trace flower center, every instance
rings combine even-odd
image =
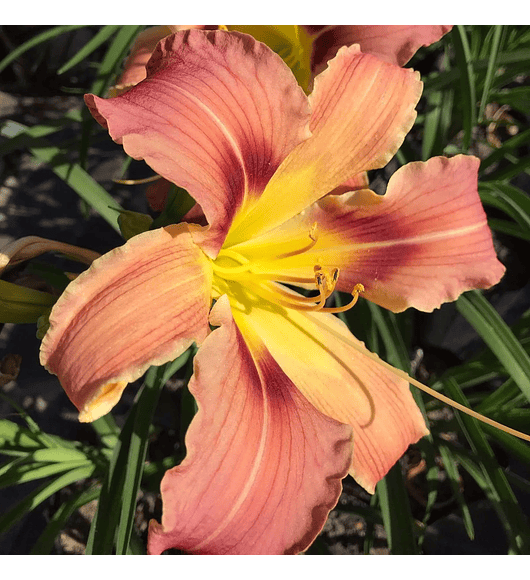
[[[214,276],[218,281],[217,290],[219,294],[224,293],[221,288],[228,292],[235,285],[240,285],[246,290],[262,298],[286,307],[298,310],[319,311],[330,313],[336,313],[343,312],[353,307],[357,301],[360,293],[364,291],[364,285],[356,284],[353,289],[351,301],[344,306],[336,307],[325,307],[326,301],[334,291],[341,271],[336,267],[327,267],[315,262],[312,277],[300,277],[288,275],[280,271],[272,273],[269,267],[265,268],[261,264],[267,260],[250,260],[233,249],[227,248],[220,251],[216,259],[212,261]],[[300,248],[273,256],[276,263],[283,258],[288,258],[303,254],[314,247],[318,239],[317,226],[315,222],[308,232],[309,241]],[[318,294],[314,296],[303,296],[284,284],[309,286],[313,284]]]

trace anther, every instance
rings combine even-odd
[[[337,313],[344,312],[352,308],[357,303],[360,293],[364,292],[365,288],[362,284],[358,283],[355,286],[352,292],[352,300],[347,305],[340,307],[325,308],[321,309],[322,312],[333,313]]]

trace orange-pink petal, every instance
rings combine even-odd
[[[323,73],[315,79],[315,88],[309,98],[312,108],[310,127],[312,136],[294,149],[275,173],[258,202],[246,215],[238,215],[227,239],[227,243],[234,244],[247,240],[284,222],[359,173],[384,166],[398,150],[416,118],[415,107],[421,95],[422,84],[417,73],[382,61],[373,56],[361,53],[358,46],[342,48]]]
[[[391,178],[385,196],[379,196],[369,190],[325,198],[275,231],[235,248],[250,259],[259,255],[271,255],[271,262],[261,270],[270,269],[294,276],[310,276],[314,265],[340,268],[337,289],[349,292],[360,282],[365,288],[363,297],[394,311],[401,311],[411,306],[424,311],[431,311],[445,302],[453,301],[463,292],[471,289],[491,287],[499,281],[505,270],[497,258],[488,224],[477,190],[479,160],[471,156],[459,155],[453,158],[435,157],[426,162],[413,162],[399,169]],[[285,253],[285,245],[293,240],[307,240],[310,228],[317,223],[318,243],[307,253],[274,261],[274,253]]]
[[[128,56],[123,66],[122,72],[116,83],[110,90],[111,96],[116,96],[126,91],[146,78],[146,66],[159,41],[171,34],[180,30],[197,29],[215,29],[215,26],[195,25],[164,25],[160,26],[152,26],[141,32],[136,38],[131,48]]]
[[[260,195],[268,181],[285,157],[299,142],[308,137],[309,106],[305,95],[280,57],[248,35],[218,31],[187,30],[164,38],[158,45],[147,66],[148,78],[122,95],[108,100],[87,94],[86,102],[96,119],[108,129],[112,138],[123,145],[126,152],[135,159],[143,159],[161,176],[187,190],[202,207],[212,230],[202,247],[213,257],[222,244],[228,228],[236,212],[246,200]]]
[[[341,46],[360,45],[362,52],[372,54],[383,60],[399,66],[405,65],[412,57],[420,47],[429,45],[437,41],[453,27],[449,25],[338,25],[330,26],[309,27],[315,36],[313,43],[312,65],[314,74],[321,72],[326,66],[328,61],[333,58]]]
[[[208,314],[211,298],[211,264],[192,239],[192,233],[200,227],[182,224],[137,235],[122,246],[95,260],[90,268],[71,283],[56,303],[50,315],[50,327],[41,344],[41,364],[58,377],[68,396],[80,412],[80,421],[91,421],[108,412],[119,399],[126,384],[139,378],[151,364],[159,365],[175,358],[194,342],[201,343],[208,334]]]
[[[244,313],[234,312],[235,318],[244,335],[251,330],[260,336],[264,344],[276,362],[307,400],[322,413],[353,428],[354,451],[350,473],[368,492],[373,493],[376,485],[409,447],[428,432],[421,413],[414,401],[407,382],[378,363],[378,357],[367,350],[338,318],[330,314],[315,312],[304,312],[259,304]]]
[[[351,429],[323,415],[310,405],[280,369],[258,337],[241,334],[234,321],[225,295],[216,304],[212,312],[212,324],[220,326],[205,341],[196,356],[194,376],[190,382],[190,389],[197,400],[198,411],[186,435],[187,456],[181,465],[167,472],[161,484],[163,507],[162,523],[151,522],[148,541],[148,553],[157,554],[169,548],[178,548],[189,553],[210,554],[292,554],[305,550],[322,528],[329,512],[336,503],[341,491],[341,479],[346,475],[351,458]]]

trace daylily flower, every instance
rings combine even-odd
[[[236,25],[222,28],[245,33],[264,43],[281,57],[291,69],[298,82],[306,92],[312,85],[314,77],[325,69],[328,61],[333,57],[341,47],[359,43],[362,52],[373,54],[386,61],[402,66],[408,62],[420,47],[429,45],[437,41],[453,27],[449,25],[340,25],[335,26],[313,25]],[[158,42],[173,32],[190,29],[216,29],[216,26],[194,25],[163,25],[148,28],[137,36],[116,85],[111,88],[111,96],[115,96],[128,90],[146,77],[146,65]],[[146,189],[147,200],[152,210],[160,212],[164,209],[171,186],[169,181],[158,179]],[[364,172],[347,181],[333,193],[342,193],[368,186],[368,179]],[[199,213],[196,207],[192,214],[186,217],[191,219]]]
[[[280,55],[293,72],[299,84],[305,89],[311,84],[312,79],[326,67],[328,61],[333,58],[341,47],[359,43],[362,52],[375,55],[388,62],[402,66],[408,62],[420,47],[425,47],[436,42],[451,29],[452,25],[235,25],[222,28],[249,34]],[[193,25],[163,25],[148,28],[139,34],[132,46],[121,75],[113,90],[116,94],[133,86],[145,78],[146,74],[145,67],[158,42],[166,36],[179,30],[192,29],[215,29],[215,26]]]
[[[58,377],[84,422],[94,420],[111,409],[128,383],[140,377],[148,367],[173,360],[194,342],[199,346],[189,387],[199,407],[186,435],[187,456],[181,464],[167,472],[161,484],[163,521],[151,523],[147,550],[154,555],[174,546],[190,553],[255,554],[297,553],[309,547],[341,493],[341,479],[349,472],[369,493],[409,446],[427,433],[425,422],[410,393],[408,383],[389,370],[355,338],[335,313],[354,304],[359,295],[396,312],[412,306],[428,312],[471,288],[487,288],[503,276],[477,192],[478,159],[462,155],[409,164],[395,172],[383,197],[367,189],[333,196],[325,196],[361,172],[384,166],[394,155],[414,121],[422,87],[418,74],[360,52],[358,45],[341,49],[318,79],[308,99],[283,61],[264,45],[240,33],[190,30],[163,38],[147,64],[147,78],[122,95],[108,99],[86,95],[89,110],[133,159],[144,159],[157,174],[188,191],[201,207],[208,225],[181,223],[142,233],[98,259],[65,290],[50,314],[50,328],[42,343],[41,362]],[[325,304],[335,290],[352,293],[351,303],[341,309]],[[312,298],[295,291],[295,287],[314,289]]]

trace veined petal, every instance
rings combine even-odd
[[[115,85],[111,89],[111,95],[116,96],[124,92],[145,79],[146,75],[146,66],[158,42],[163,38],[174,32],[173,27],[164,25],[150,27],[143,31],[136,37],[129,54],[124,64],[122,73]]]
[[[383,60],[399,66],[405,65],[412,57],[420,47],[429,45],[437,41],[453,27],[449,25],[339,25],[335,26],[321,26],[319,31],[314,30],[310,31],[316,36],[313,42],[312,64],[314,74],[320,73],[341,47],[356,44],[360,45],[362,52],[372,54]]]
[[[86,95],[86,102],[98,122],[109,129],[112,138],[123,145],[126,152],[135,159],[143,159],[161,176],[187,190],[202,207],[211,228],[202,246],[213,257],[221,246],[229,226],[237,210],[245,201],[258,197],[277,168],[291,150],[308,136],[309,107],[307,98],[280,57],[249,36],[234,32],[188,30],[163,38],[147,66],[148,78],[125,93],[113,99],[101,99],[93,95]]]
[[[200,230],[199,226],[180,224],[137,235],[122,246],[94,261],[91,267],[72,282],[58,300],[50,315],[50,327],[41,344],[41,362],[49,371],[58,376],[68,396],[80,412],[80,421],[92,421],[109,411],[119,399],[126,384],[139,378],[150,365],[159,365],[177,357],[194,341],[200,344],[207,335],[212,273],[210,263],[199,247],[193,242],[192,233]]]
[[[373,493],[375,486],[410,445],[428,433],[422,415],[415,403],[406,382],[375,362],[376,356],[368,352],[339,319],[330,314],[298,311],[276,307],[276,312],[258,305],[243,313],[234,312],[234,316],[244,335],[248,327],[260,337],[268,350],[283,371],[312,405],[327,416],[351,425],[353,429],[354,452],[350,473],[368,492]]]
[[[146,78],[146,66],[158,42],[167,36],[173,33],[181,30],[196,29],[213,29],[217,28],[213,26],[197,25],[163,25],[161,26],[152,26],[143,31],[136,37],[129,54],[124,64],[122,72],[117,82],[110,90],[110,96],[116,96],[126,91]]]
[[[173,547],[192,553],[213,554],[291,554],[305,550],[319,532],[341,492],[341,480],[346,474],[351,458],[351,429],[321,414],[309,404],[280,369],[268,351],[252,331],[242,336],[233,320],[227,298],[223,295],[212,310],[211,324],[222,325],[207,338],[196,356],[194,376],[190,382],[190,390],[195,396],[199,409],[186,434],[187,456],[181,465],[167,472],[161,484],[163,507],[162,525],[151,521],[148,542],[149,553],[156,554]]]
[[[369,55],[360,53],[358,45],[341,49],[325,71],[315,79],[315,88],[309,99],[312,107],[310,129],[313,135],[293,150],[273,176],[258,202],[245,213],[239,213],[227,237],[227,244],[232,245],[245,241],[282,223],[359,173],[384,166],[393,157],[416,118],[415,107],[421,95],[422,85],[418,73],[389,64]]]
[[[337,289],[350,292],[358,282],[364,285],[363,297],[396,312],[411,306],[424,311],[431,311],[446,302],[455,300],[462,292],[476,288],[487,288],[497,283],[506,269],[497,259],[487,221],[477,190],[478,159],[471,156],[459,155],[453,158],[435,157],[426,162],[413,162],[399,169],[391,178],[385,196],[380,196],[367,189],[342,196],[328,197],[274,231],[236,249],[247,257],[269,255],[270,262],[259,267],[264,273],[269,268],[289,275],[310,277],[315,263],[327,267],[338,267],[340,271]],[[275,261],[275,253],[285,253],[286,246],[297,241],[300,248],[313,223],[317,224],[318,242],[309,252]]]

